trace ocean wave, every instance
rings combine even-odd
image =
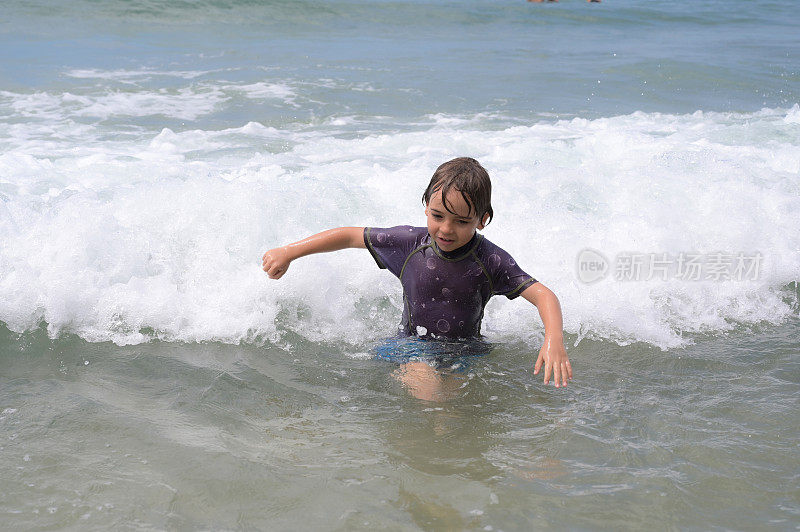
[[[377,91],[367,83],[346,83],[339,80],[323,79],[314,82],[287,80],[257,81],[253,82],[198,81],[182,87],[149,89],[144,86],[152,76],[172,76],[190,80],[205,73],[142,70],[136,71],[71,71],[66,75],[83,79],[98,79],[108,82],[123,82],[120,86],[101,85],[62,92],[42,91],[23,93],[0,91],[0,117],[10,121],[18,121],[34,119],[56,122],[66,120],[121,120],[144,117],[163,117],[193,121],[237,105],[242,98],[255,101],[273,101],[294,110],[300,107],[297,101],[303,95],[303,105],[311,102],[304,93],[320,88],[353,91]]]
[[[463,153],[477,157],[493,175],[495,219],[483,234],[509,251],[524,268],[559,294],[568,333],[624,343],[641,341],[665,348],[685,345],[695,333],[722,333],[743,324],[776,323],[798,312],[784,288],[800,276],[800,179],[800,136],[796,107],[751,113],[635,114],[597,119],[548,120],[498,129],[476,129],[481,120],[434,116],[425,130],[337,137],[320,130],[279,129],[254,122],[227,130],[141,131],[126,137],[81,142],[78,133],[53,139],[32,135],[26,124],[9,131],[0,167],[0,320],[17,332],[48,324],[52,336],[70,332],[90,340],[135,343],[152,339],[237,342],[278,341],[290,333],[316,341],[356,342],[393,334],[403,305],[398,282],[357,249],[298,260],[281,281],[269,281],[259,269],[263,251],[332,226],[424,224],[420,194],[438,163]],[[613,270],[597,282],[585,283],[575,262],[585,248],[597,251],[614,267],[618,257],[668,257],[674,263],[681,254],[760,256],[758,275],[741,279],[679,278],[674,273],[625,279]],[[542,332],[535,310],[524,302],[494,298],[485,312],[484,331],[490,339],[535,340]]]

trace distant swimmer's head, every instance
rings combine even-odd
[[[493,216],[493,210],[491,204],[491,183],[489,175],[476,159],[465,157],[460,157],[444,163],[438,167],[423,195],[422,202],[427,208],[430,204],[433,196],[440,191],[444,208],[452,214],[456,214],[449,199],[451,190],[457,192],[465,202],[468,210],[467,215],[479,219],[481,227],[489,223]]]

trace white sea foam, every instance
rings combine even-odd
[[[51,92],[16,93],[8,91],[0,91],[0,115],[14,116],[25,119],[36,118],[53,122],[69,119],[92,118],[102,120],[114,118],[160,116],[186,120],[194,120],[214,112],[225,102],[240,95],[252,100],[275,100],[297,109],[297,92],[289,84],[278,82],[262,82],[243,84],[201,82],[181,88],[146,90],[138,87],[131,90],[103,87],[78,93],[66,92],[55,93]],[[110,72],[100,71],[96,76],[103,79],[126,80],[139,80],[151,71],[132,71]],[[72,75],[80,74],[89,78],[92,71],[75,71]],[[184,73],[185,77],[189,78],[189,73]]]
[[[183,71],[170,70],[166,71],[150,69],[136,69],[132,70],[122,69],[109,70],[95,69],[72,69],[65,72],[68,77],[83,79],[99,79],[125,82],[135,80],[149,79],[155,77],[175,77],[185,79],[192,79],[212,73],[213,71],[199,71],[195,70]]]
[[[199,86],[176,89],[161,89],[153,91],[134,91],[106,90],[98,94],[83,94],[38,92],[26,94],[0,91],[0,109],[7,107],[20,117],[59,120],[71,118],[93,118],[104,120],[113,117],[130,117],[163,116],[186,120],[192,120],[213,112],[218,104],[230,98],[221,89],[211,86]]]
[[[227,85],[222,88],[243,93],[247,98],[254,99],[278,99],[289,105],[296,106],[295,100],[297,96],[296,91],[286,84],[282,83],[257,82],[257,83],[234,85]]]
[[[789,124],[800,124],[800,105],[795,104],[789,111],[785,117],[784,121]]]
[[[724,331],[740,323],[776,322],[795,311],[779,290],[800,275],[800,147],[795,108],[742,115],[709,113],[686,115],[635,114],[595,120],[549,121],[485,132],[442,116],[430,130],[335,139],[318,131],[293,132],[251,123],[234,129],[146,132],[108,139],[89,126],[64,122],[51,125],[19,124],[7,129],[0,166],[0,319],[15,330],[27,330],[47,321],[52,333],[73,332],[89,339],[131,343],[157,337],[190,341],[215,340],[234,342],[278,337],[291,330],[312,340],[358,341],[392,334],[402,307],[399,285],[391,275],[378,269],[364,251],[352,250],[306,258],[295,263],[281,281],[269,281],[260,270],[260,255],[267,249],[332,226],[424,224],[420,195],[436,165],[456,155],[469,154],[480,159],[493,176],[495,219],[484,232],[488,238],[507,249],[523,267],[553,289],[561,298],[568,332],[622,342],[645,341],[664,348],[683,344],[686,333]],[[592,248],[611,258],[621,252],[664,253],[761,252],[764,264],[758,279],[738,282],[662,280],[579,282],[574,260],[583,248]],[[524,302],[494,298],[487,310],[483,328],[490,338],[528,338],[542,332],[534,309]],[[273,141],[292,147],[267,153],[261,147]],[[54,128],[50,138],[41,127]]]

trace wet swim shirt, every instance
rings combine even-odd
[[[404,304],[401,331],[408,335],[437,336],[452,338],[470,338],[479,336],[484,309],[491,296],[500,294],[512,299],[537,281],[522,270],[508,253],[476,233],[469,243],[451,252],[442,251],[430,237],[426,227],[397,226],[390,228],[364,228],[364,239],[366,246],[380,268],[387,269],[400,279],[403,288]]]

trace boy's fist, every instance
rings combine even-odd
[[[284,275],[288,268],[291,260],[285,247],[281,248],[277,248],[267,251],[262,258],[262,268],[268,275],[272,279],[278,279]]]

